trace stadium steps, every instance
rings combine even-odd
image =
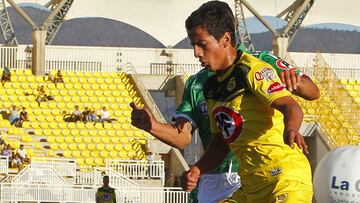
[[[79,161],[84,164],[88,164],[98,167],[104,166],[105,159],[109,158],[140,159],[145,159],[144,147],[140,147],[146,144],[149,138],[148,134],[135,128],[129,124],[131,109],[128,104],[133,101],[139,106],[143,106],[142,100],[126,73],[74,72],[70,72],[62,71],[65,83],[54,84],[48,81],[46,77],[40,76],[32,76],[30,70],[12,70],[12,81],[5,83],[4,87],[0,87],[0,98],[1,96],[0,108],[5,110],[14,104],[20,107],[25,106],[29,116],[29,122],[24,122],[23,127],[23,132],[18,136],[19,140],[14,140],[12,144],[16,146],[22,143],[30,147],[25,147],[32,150],[32,154],[41,156],[45,155],[51,157],[65,157],[81,159],[81,157],[73,157],[82,154],[91,156]],[[111,116],[118,120],[111,123],[106,123],[104,128],[99,122],[95,126],[91,123],[85,124],[81,122],[73,123],[68,123],[63,120],[64,113],[71,113],[74,109],[74,105],[79,105],[81,111],[86,106],[98,110],[105,105]],[[42,102],[39,106],[35,100],[36,90],[41,85],[45,85],[47,94],[54,96],[55,101]],[[70,153],[68,149],[78,149],[82,144],[89,144],[82,141],[89,138],[93,141],[96,137],[102,137],[105,144],[97,143],[94,148],[80,150],[74,150],[80,153]],[[117,148],[109,143],[114,141],[114,137],[127,138],[131,139],[133,143],[129,145],[116,141],[114,142],[122,145]],[[11,132],[12,127],[7,120],[1,117],[0,120],[0,129],[4,129],[15,135],[19,133]],[[65,138],[61,143],[52,143],[47,140],[54,136]],[[109,153],[103,152],[99,153],[104,150],[109,150]]]

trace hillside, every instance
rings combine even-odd
[[[133,26],[123,22],[104,18],[92,17],[94,18],[77,18],[65,21],[53,41],[53,45],[93,46],[118,47],[134,47],[161,48],[165,47],[161,42],[145,32]],[[332,29],[324,28],[314,28],[317,26],[307,26],[298,32],[289,48],[289,51],[304,52],[313,52],[320,51],[326,53],[345,53],[360,54],[360,38],[360,32],[355,31],[357,27],[353,27],[354,31],[350,31],[346,30],[346,24],[339,24],[341,30],[334,30],[337,24],[330,24]],[[31,44],[31,29],[25,22],[12,8],[7,8],[18,40],[20,44]],[[256,33],[255,31],[260,31],[258,23],[253,17],[248,20],[249,29],[254,31],[251,35],[254,45],[257,50],[270,50],[272,37],[271,33],[267,32]],[[49,14],[48,10],[31,7],[23,7],[26,13],[39,25],[44,21]],[[185,38],[173,47],[177,48],[191,48],[189,40]],[[284,22],[274,19],[274,17],[266,17],[269,22],[275,23],[279,26],[284,25]],[[4,42],[3,38],[0,34],[0,43]],[[323,27],[320,23],[317,27]]]

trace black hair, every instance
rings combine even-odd
[[[232,44],[234,47],[236,43],[235,32],[235,18],[233,14],[231,9],[227,3],[219,1],[210,1],[203,4],[188,17],[185,23],[186,29],[189,37],[191,34],[197,26],[201,26],[205,28],[209,34],[213,36],[218,42],[225,32],[230,32],[232,40]]]

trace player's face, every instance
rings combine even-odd
[[[225,52],[224,51],[224,47],[222,44],[222,40],[217,41],[215,37],[209,34],[206,29],[201,26],[197,26],[189,35],[194,52],[194,56],[199,59],[201,65],[209,70],[214,72],[222,68],[223,68],[223,62]]]

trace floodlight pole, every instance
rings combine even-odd
[[[49,1],[46,5],[48,6],[52,6],[52,11],[44,23],[40,26],[36,25],[32,19],[27,15],[23,9],[18,6],[13,0],[7,0],[17,13],[29,24],[33,31],[32,34],[32,41],[33,47],[31,51],[32,53],[32,73],[35,75],[44,75],[46,67],[45,60],[45,45],[50,44],[52,40],[56,34],[58,30],[74,0],[53,0]]]

